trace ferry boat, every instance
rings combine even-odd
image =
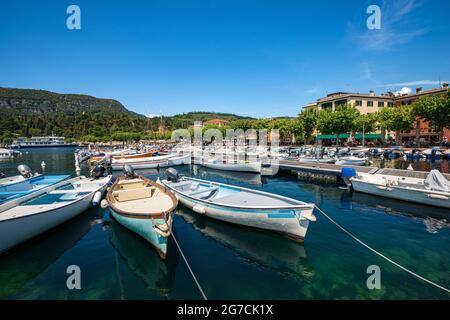
[[[11,144],[11,148],[39,148],[60,147],[76,147],[80,146],[76,143],[66,143],[64,137],[50,136],[40,136],[34,137],[34,136],[30,138],[20,137]]]

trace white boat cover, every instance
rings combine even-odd
[[[450,192],[450,183],[442,174],[442,173],[435,169],[431,170],[424,182],[425,187],[428,189],[436,191]]]

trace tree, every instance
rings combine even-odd
[[[410,130],[411,127],[414,120],[414,115],[412,111],[412,107],[408,106],[403,106],[396,108],[385,108],[378,112],[378,119],[381,125],[388,130],[396,132],[396,144],[398,145],[401,143],[400,138],[400,132]]]
[[[448,91],[447,95],[424,96],[415,101],[412,106],[412,111],[414,115],[423,119],[430,122],[431,126],[435,128],[439,134],[439,141],[442,141],[443,129],[446,127],[450,127],[450,91]]]
[[[358,110],[352,106],[348,105],[344,105],[339,107],[336,111],[327,110],[323,110],[319,112],[317,123],[317,128],[324,134],[335,134],[337,138],[337,144],[339,144],[339,134],[344,133],[354,132],[356,127],[356,120],[360,114]]]
[[[305,143],[307,143],[312,137],[317,127],[318,114],[318,110],[315,108],[308,108],[310,109],[303,110],[299,115],[299,122],[304,131]]]

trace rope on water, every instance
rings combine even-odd
[[[425,282],[446,292],[450,294],[450,289],[449,289],[438,284],[417,274],[389,258],[384,255],[371,247],[355,236],[340,225],[334,220],[330,217],[322,210],[318,206],[314,207],[321,213],[330,221],[345,233],[362,245],[382,258],[394,265],[410,274],[415,277]]]
[[[172,232],[172,236],[177,247],[188,269],[191,275],[201,294],[204,300],[208,300],[203,290],[198,281],[189,264],[177,241],[174,234]]]

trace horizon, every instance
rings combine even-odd
[[[434,88],[450,79],[450,63],[446,57],[450,44],[448,40],[450,3],[427,0],[365,1],[354,0],[339,4],[320,1],[311,4],[286,1],[281,5],[273,1],[240,3],[235,1],[219,2],[185,1],[133,3],[127,6],[121,1],[102,3],[83,0],[75,3],[81,10],[81,30],[68,30],[66,24],[68,3],[17,1],[13,3],[2,3],[0,13],[0,36],[9,49],[0,51],[1,87],[34,89],[66,94],[80,94],[120,101],[128,110],[144,115],[170,116],[190,112],[221,112],[256,118],[295,117],[304,106],[332,92],[375,92],[399,91],[406,87],[414,91],[415,87]],[[367,7],[372,4],[381,6],[382,22],[380,31],[366,29]]]

